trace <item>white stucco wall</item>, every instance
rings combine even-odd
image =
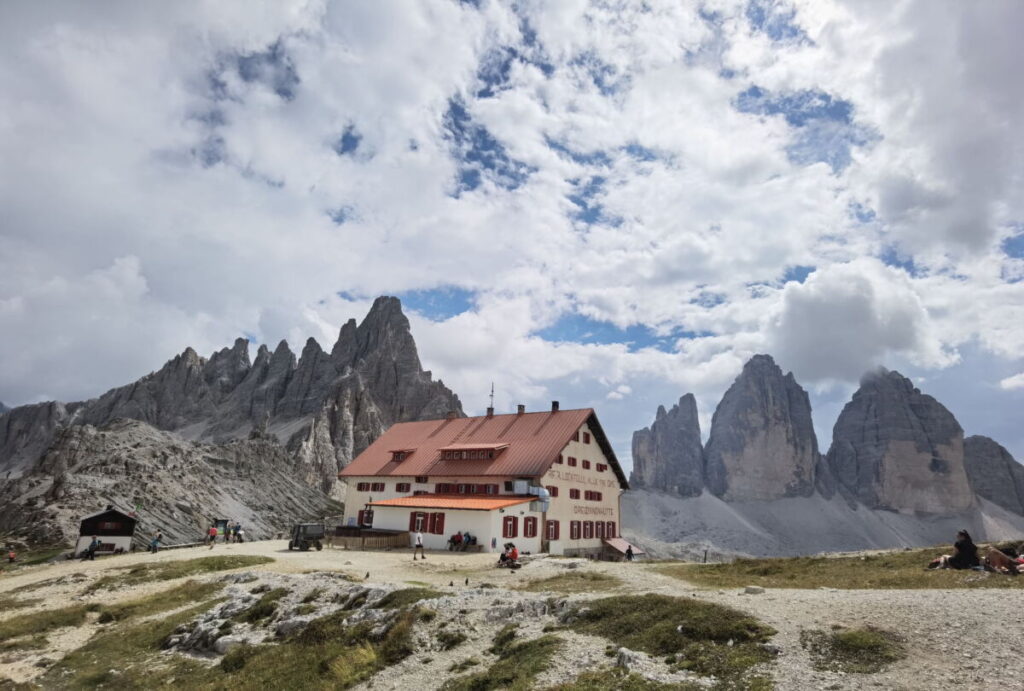
[[[434,534],[424,531],[424,547],[429,550],[446,550],[449,537],[457,531],[462,532],[468,531],[477,538],[477,543],[486,552],[500,552],[505,541],[510,541],[515,543],[520,552],[538,552],[540,548],[540,536],[533,538],[523,538],[524,517],[531,516],[536,518],[539,527],[541,523],[541,513],[529,511],[529,504],[524,504],[506,508],[504,514],[498,510],[486,511],[438,509],[427,509],[404,507],[374,507],[373,528],[404,531],[409,529],[411,513],[416,512],[445,514],[444,534]],[[508,539],[502,538],[502,521],[506,515],[514,515],[518,520],[519,537]],[[412,535],[410,535],[410,545],[412,545]]]

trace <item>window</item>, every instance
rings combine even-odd
[[[424,490],[417,490],[413,492],[413,496],[425,495],[429,493],[428,491]]]
[[[399,462],[405,460],[408,455],[406,452],[397,451],[399,452],[393,452],[392,457],[392,462]]]
[[[381,492],[385,491],[385,483],[372,483],[371,487],[371,491],[376,492]]]
[[[430,513],[429,528],[429,532],[433,534],[444,535],[445,513]]]
[[[546,488],[548,491],[551,497],[553,498],[558,496],[558,487],[556,486],[547,486]]]
[[[568,465],[574,468],[577,464],[577,459],[574,457],[568,457]]]
[[[585,499],[589,501],[601,501],[602,497],[602,493],[601,492],[589,490],[585,492]]]
[[[580,433],[578,430],[573,434],[572,439],[572,441],[577,441],[577,443],[580,439]]]
[[[456,485],[448,483],[440,483],[435,486],[435,492],[439,494],[452,494],[456,493],[457,489]]]
[[[494,495],[499,494],[499,486],[496,484],[487,484],[487,494]]]
[[[359,510],[357,520],[359,526],[366,527],[372,527],[373,520],[373,516],[374,512],[371,510]]]
[[[418,476],[415,478],[415,482],[420,484],[424,484],[428,482],[428,477],[426,476]]]
[[[468,489],[468,485],[464,484],[459,484],[457,488],[459,494],[467,494],[469,490]]]
[[[523,532],[524,538],[533,538],[537,536],[537,517],[524,517]]]
[[[366,492],[370,491],[370,483],[365,482],[357,483],[357,491]]]
[[[546,531],[547,539],[550,541],[559,539],[559,521],[555,520],[547,520]]]
[[[583,443],[586,444],[590,444],[591,442],[591,435],[587,432],[583,433]]]
[[[406,493],[411,491],[411,483],[396,483],[396,491],[400,493]]]
[[[617,537],[616,528],[616,522],[606,522],[606,537],[610,538]]]
[[[583,524],[583,539],[592,539],[594,535],[594,528],[593,521],[584,521]]]
[[[513,482],[511,481],[505,481],[504,484],[504,491],[507,492],[512,492],[514,488]]]
[[[428,526],[428,515],[424,512],[411,512],[410,517],[409,530],[412,532],[425,532]]]
[[[588,460],[582,460],[581,465],[583,469],[588,469],[588,471],[591,467],[591,462]]]
[[[596,534],[596,538],[603,539],[605,536],[605,522],[598,521],[595,526]]]
[[[605,472],[608,468],[609,467],[605,464],[597,463],[596,468],[597,472]]]
[[[570,540],[576,540],[580,539],[581,535],[581,525],[580,521],[570,521]]]
[[[563,455],[559,454],[555,462],[558,464],[563,464],[564,462]]]
[[[580,490],[574,488],[569,490],[569,495],[570,499],[579,499],[580,497]]]
[[[505,516],[503,519],[503,538],[514,538],[518,537],[518,517],[512,516]]]

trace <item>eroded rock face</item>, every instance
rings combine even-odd
[[[100,510],[110,502],[124,511],[139,506],[140,523],[137,534],[140,545],[161,530],[166,544],[199,541],[212,518],[228,518],[241,522],[249,539],[263,539],[286,533],[292,524],[337,513],[339,508],[318,488],[309,486],[294,470],[293,460],[275,440],[242,440],[221,444],[190,442],[139,421],[120,419],[100,428],[82,424],[64,428],[46,453],[21,480],[0,486],[0,532],[43,541],[74,541],[81,516]]]
[[[791,373],[784,375],[769,355],[755,355],[744,367],[742,372],[725,394],[714,413],[709,439],[704,451],[706,483],[711,492],[728,501],[759,501],[810,495],[815,488],[815,471],[819,458],[808,395],[797,383]]]
[[[704,463],[696,401],[693,395],[688,393],[680,398],[679,402],[669,412],[659,405],[655,421],[650,427],[634,432],[632,443],[633,469],[630,480],[631,486],[653,489],[687,497],[700,495],[704,487]]]
[[[1017,462],[1005,448],[989,437],[976,435],[968,437],[964,440],[964,464],[970,486],[980,496],[1006,509],[1024,515],[1024,466]]]
[[[964,442],[962,429],[951,412],[930,396],[921,393],[910,381],[897,372],[882,369],[864,376],[859,389],[845,406],[834,427],[832,444],[826,461],[839,487],[871,508],[941,514],[957,512],[969,508],[974,500],[964,466]]]

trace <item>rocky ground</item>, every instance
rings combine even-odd
[[[244,641],[273,640],[360,597],[370,603],[399,588],[432,587],[444,595],[422,603],[439,613],[435,620],[416,625],[415,653],[398,664],[384,669],[358,688],[389,689],[433,689],[445,682],[451,666],[474,656],[483,670],[495,657],[485,651],[502,625],[516,622],[526,637],[539,636],[546,625],[556,625],[567,606],[589,598],[645,593],[697,598],[747,611],[778,631],[771,643],[782,651],[768,670],[778,689],[884,689],[987,688],[994,679],[1024,679],[1024,640],[1012,620],[1024,605],[1024,590],[773,590],[749,595],[739,589],[702,589],[660,573],[658,564],[618,564],[545,557],[534,559],[518,572],[494,569],[490,555],[431,553],[426,561],[413,561],[407,552],[380,553],[331,550],[304,553],[287,551],[281,540],[218,547],[211,553],[271,556],[276,561],[262,566],[204,577],[226,582],[228,600],[179,631],[164,655],[189,654],[216,661],[221,653]],[[153,555],[138,554],[85,563],[67,562],[24,569],[0,580],[0,598],[15,591],[42,601],[32,607],[0,613],[0,622],[14,616],[78,603],[101,602],[107,606],[173,587],[178,582],[164,581],[84,594],[89,584],[119,567],[208,556],[211,551],[185,549]],[[901,634],[910,655],[879,673],[864,675],[815,671],[800,641],[801,630],[872,625]],[[0,657],[0,677],[30,683],[63,655],[83,644],[101,625],[93,619],[82,626],[53,633],[48,648]],[[581,671],[612,667],[618,658],[606,656],[607,640],[560,629],[554,633],[568,641],[550,669],[534,682],[540,688],[573,680]],[[622,580],[605,590],[598,581],[594,591],[569,595],[518,590],[522,584],[569,572],[606,574]],[[268,625],[236,625],[227,636],[219,631],[221,623],[277,587],[286,589],[277,615]],[[642,653],[628,652],[617,657],[634,672],[667,683],[682,681],[687,674],[670,672],[665,664]],[[463,632],[468,640],[447,651],[437,642],[440,629]],[[368,609],[358,617],[387,617],[386,611]]]

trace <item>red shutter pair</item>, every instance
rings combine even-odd
[[[503,520],[503,538],[514,538],[518,537],[518,518],[514,516],[506,516]]]
[[[555,520],[547,520],[547,540],[558,540],[560,533],[560,528],[559,521]]]
[[[537,536],[537,517],[526,517],[524,520],[524,538],[532,538]]]

